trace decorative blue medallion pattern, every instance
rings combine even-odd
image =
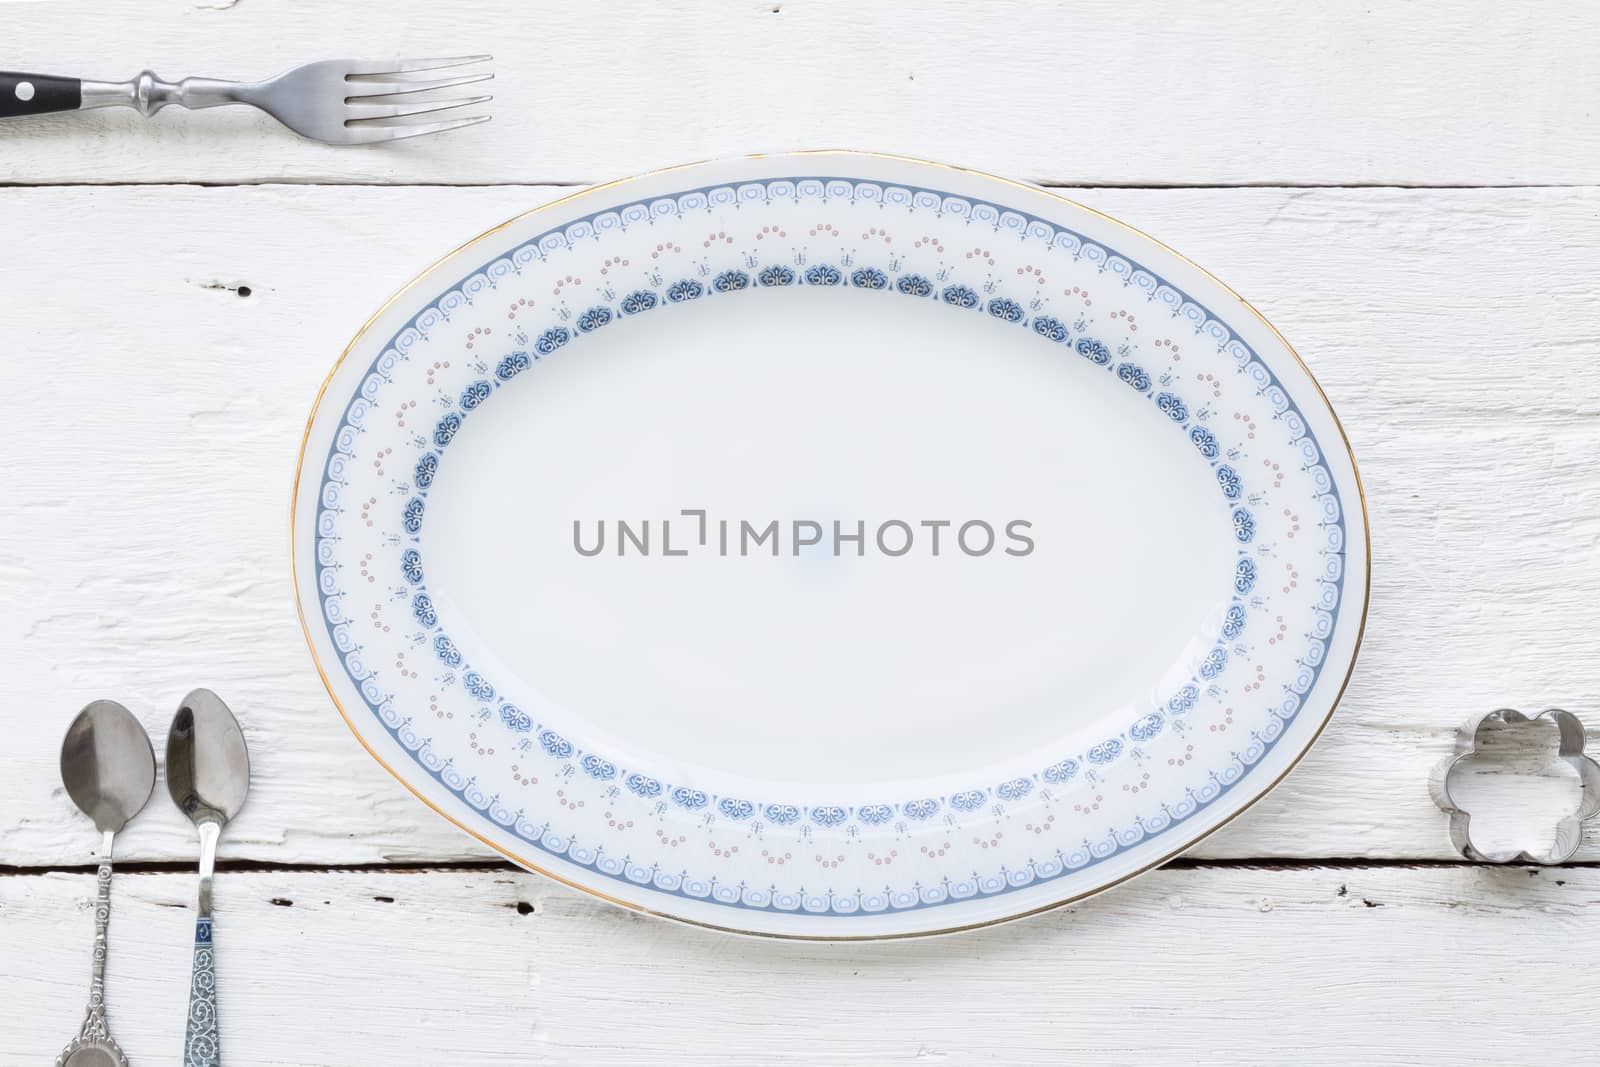
[[[1341,604],[1345,526],[1340,498],[1311,432],[1276,377],[1230,329],[1168,282],[1079,234],[1038,217],[928,189],[909,189],[831,177],[800,177],[694,190],[601,212],[551,230],[482,268],[430,303],[388,342],[347,405],[325,464],[317,531],[317,589],[327,630],[346,672],[377,718],[423,769],[490,822],[539,850],[620,881],[727,906],[843,916],[922,908],[1020,889],[1080,870],[1171,829],[1237,785],[1273,746],[1316,683]],[[1049,849],[994,871],[939,882],[807,890],[805,878],[767,885],[721,881],[715,872],[641,861],[554,825],[555,812],[522,812],[439,753],[367,665],[344,605],[349,577],[337,556],[344,495],[367,420],[396,370],[461,308],[492,293],[498,281],[629,228],[806,200],[898,209],[913,220],[922,215],[1023,242],[1114,278],[1233,363],[1290,438],[1310,487],[1321,570],[1307,584],[1312,624],[1302,640],[1299,672],[1222,766],[1208,768],[1196,784],[1098,839]],[[1172,373],[1158,370],[1159,356],[1090,329],[1088,317],[989,280],[957,278],[951,269],[911,271],[900,256],[841,252],[836,259],[782,263],[725,255],[721,264],[702,263],[694,277],[660,273],[632,280],[625,291],[520,332],[515,347],[486,356],[493,371],[464,385],[417,443],[409,489],[396,510],[396,568],[419,639],[446,674],[444,685],[461,689],[509,734],[564,771],[667,816],[727,822],[765,840],[780,832],[810,842],[828,834],[859,835],[942,820],[948,826],[1065,801],[1063,791],[1092,790],[1106,768],[1122,760],[1154,758],[1150,746],[1183,741],[1189,717],[1245,652],[1240,640],[1263,601],[1256,588],[1261,565],[1256,499],[1239,466],[1245,450],[1226,444],[1211,403],[1183,395]],[[1084,360],[1150,401],[1153,415],[1183,434],[1213,473],[1239,551],[1230,580],[1235,596],[1217,630],[1217,642],[1194,663],[1192,676],[1113,736],[1074,754],[1057,753],[1033,773],[926,797],[789,799],[718,795],[686,783],[673,783],[584,746],[508,699],[508,686],[472,664],[450,635],[426,586],[426,561],[418,542],[426,523],[428,492],[470,415],[542,360],[621,318],[760,288],[837,287],[928,300],[929,315],[975,311],[1001,328],[1019,328]],[[1268,463],[1268,474],[1281,483],[1284,474]]]
[[[192,965],[191,988],[185,1037],[183,1067],[220,1067],[220,1040],[218,1031],[212,920],[210,916],[202,916],[197,920]]]

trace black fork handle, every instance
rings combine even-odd
[[[82,82],[78,79],[42,75],[0,71],[0,119],[44,114],[56,112],[78,110],[82,102]]]

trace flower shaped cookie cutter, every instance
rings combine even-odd
[[[1561,864],[1573,856],[1582,842],[1582,823],[1600,814],[1600,762],[1585,754],[1586,730],[1577,716],[1565,710],[1552,708],[1531,717],[1511,709],[1498,709],[1470,719],[1459,731],[1453,753],[1437,765],[1430,777],[1430,791],[1436,805],[1449,815],[1449,832],[1452,845],[1468,860],[1498,864],[1519,861],[1547,865]],[[1482,735],[1501,726],[1532,722],[1547,717],[1559,728],[1558,755],[1578,772],[1581,789],[1579,810],[1559,821],[1554,841],[1547,851],[1540,853],[1512,849],[1487,854],[1474,846],[1470,836],[1471,813],[1459,806],[1451,792],[1451,773],[1477,753]]]

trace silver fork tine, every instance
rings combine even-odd
[[[490,121],[491,116],[484,115],[474,117],[424,124],[403,123],[392,126],[370,125],[363,124],[347,128],[351,138],[351,143],[373,143],[391,141],[447,132]]]
[[[350,117],[345,120],[346,127],[360,127],[379,120],[409,117],[434,113],[486,102],[494,99],[490,94],[472,97],[438,101],[417,102],[408,104],[355,104],[350,107]]]
[[[348,70],[350,74],[368,76],[388,74],[397,74],[442,69],[493,60],[491,55],[477,55],[473,56],[446,58],[381,60],[349,63]]]
[[[423,82],[385,82],[349,79],[350,91],[346,98],[347,102],[409,95],[450,88],[492,80],[495,76],[492,72],[477,75]]]

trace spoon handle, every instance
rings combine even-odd
[[[93,949],[90,996],[86,1016],[80,1035],[83,1039],[102,1039],[108,1037],[104,1000],[105,967],[107,958],[110,903],[110,888],[113,871],[112,854],[114,834],[108,831],[102,834],[101,859],[97,869],[97,893],[95,911],[95,937]]]
[[[212,895],[211,891],[217,842],[221,829],[216,823],[202,823],[199,828],[201,845],[200,882],[190,995],[185,1039],[183,1067],[220,1067],[220,1037],[217,1025],[216,986],[213,944]]]
[[[220,1045],[217,1027],[215,974],[212,946],[212,918],[207,914],[197,919],[187,1026],[185,1038],[184,1067],[220,1067]]]
[[[84,1021],[77,1038],[70,1042],[55,1061],[55,1067],[67,1067],[72,1064],[102,1064],[108,1067],[128,1067],[128,1061],[119,1046],[110,1036],[105,1014],[104,983],[112,871],[113,832],[103,832],[100,859],[97,870],[97,893],[95,909],[96,930],[93,954],[90,997]]]

